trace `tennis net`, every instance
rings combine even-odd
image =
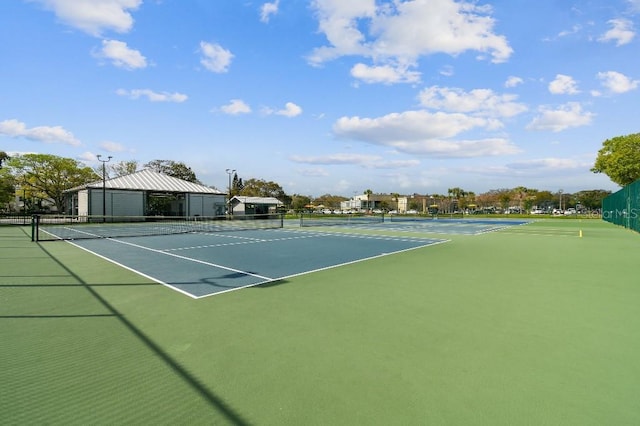
[[[191,233],[206,233],[249,230],[283,228],[283,214],[268,214],[261,215],[227,216],[203,217],[199,216],[189,217],[143,216],[73,216],[51,215],[35,215],[32,219],[32,241],[72,240],[80,239],[115,238],[127,237],[167,235]]]
[[[300,216],[300,227],[327,226],[347,226],[371,224],[384,222],[384,214],[372,214],[360,213],[342,214],[302,213]]]

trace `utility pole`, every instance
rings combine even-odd
[[[228,191],[228,214],[230,215],[232,214],[231,197],[232,188],[231,187],[231,183],[232,175],[237,171],[234,169],[226,169],[226,174],[227,172],[229,180]]]
[[[106,222],[106,163],[112,159],[112,156],[108,156],[107,160],[102,160],[99,153],[96,158],[102,163],[102,202],[103,212],[102,214],[103,220],[101,221]]]

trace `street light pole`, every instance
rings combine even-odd
[[[562,200],[563,189],[560,189],[559,192],[559,209],[562,214],[563,212],[563,198]]]
[[[228,174],[229,183],[228,188],[228,214],[232,214],[232,206],[230,201],[231,199],[231,176],[237,171],[234,169],[226,169],[226,173]]]
[[[102,216],[103,218],[103,222],[106,222],[106,163],[112,159],[112,156],[108,156],[107,160],[102,160],[99,153],[96,158],[102,163],[102,202],[103,212]]]

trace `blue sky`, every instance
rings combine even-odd
[[[382,1],[366,0],[13,0],[0,2],[0,149],[9,153],[45,153],[78,159],[95,168],[97,154],[113,156],[112,162],[136,160],[141,164],[156,159],[180,161],[191,167],[203,183],[225,190],[229,180],[225,169],[236,169],[241,179],[255,178],[278,182],[288,194],[353,196],[370,189],[375,193],[444,193],[456,186],[478,194],[493,189],[522,186],[544,190],[573,192],[585,189],[618,189],[606,176],[589,172],[604,139],[638,132],[640,0],[528,0],[459,1],[447,0]]]

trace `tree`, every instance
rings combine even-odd
[[[4,151],[0,151],[0,206],[5,205],[7,210],[9,210],[9,203],[14,199],[15,189],[15,179],[7,170],[3,170],[3,164],[11,158]]]
[[[347,200],[347,198],[342,196],[327,194],[325,194],[315,198],[314,202],[318,205],[321,204],[329,208],[336,209],[340,208],[341,202]]]
[[[590,210],[595,210],[601,208],[602,204],[602,200],[606,197],[611,194],[611,191],[603,190],[586,190],[577,192],[574,196],[577,202],[587,209]]]
[[[201,183],[197,178],[195,173],[184,163],[171,160],[154,160],[145,164],[144,167],[156,172],[187,181],[200,184]]]
[[[501,206],[502,210],[507,210],[509,206],[511,199],[511,194],[509,190],[504,190],[506,191],[502,192],[498,195],[498,199],[500,203],[500,208]]]
[[[9,205],[15,198],[15,188],[16,188],[14,176],[10,174],[7,169],[0,169],[0,210],[5,209],[10,211]]]
[[[364,195],[366,195],[367,199],[367,211],[371,210],[370,209],[370,198],[373,193],[374,192],[370,189],[368,189],[364,191]]]
[[[457,187],[448,189],[448,194],[450,198],[453,197],[453,200],[451,200],[452,207],[457,210],[466,206],[465,201],[466,203],[465,197],[467,196],[467,192],[461,188]]]
[[[595,164],[591,171],[595,173],[604,173],[614,182],[624,187],[640,178],[640,133],[630,134],[630,135],[614,137],[603,142],[603,146],[598,153]]]
[[[535,197],[535,202],[538,208],[542,208],[546,210],[551,210],[554,204],[555,200],[555,196],[551,191],[547,190],[537,191]]]
[[[29,191],[31,196],[41,200],[48,199],[52,200],[59,212],[64,212],[64,190],[92,182],[100,178],[91,168],[73,159],[65,158],[47,154],[25,154],[13,157],[9,160],[8,165],[16,179],[16,183],[24,190]]]
[[[305,210],[305,206],[310,205],[311,203],[311,197],[302,195],[294,194],[291,198],[291,208],[296,211],[300,212]]]
[[[280,185],[274,182],[256,179],[253,178],[246,181],[239,195],[261,197],[273,197],[278,199],[285,204],[289,204],[286,201],[288,198]]]
[[[244,188],[244,183],[242,179],[238,177],[237,173],[234,173],[232,184],[230,190],[230,196],[232,197],[241,193]]]
[[[138,160],[129,160],[127,161],[121,161],[114,164],[110,166],[108,166],[108,170],[113,172],[115,177],[119,177],[124,176],[135,173],[138,169]]]
[[[519,213],[522,213],[524,210],[524,201],[528,198],[528,194],[530,190],[528,188],[521,186],[520,186],[513,189],[513,195],[518,201],[518,205]]]
[[[9,159],[10,158],[6,152],[2,151],[0,151],[0,169],[2,169],[3,163]]]
[[[395,202],[396,208],[395,206],[396,211],[399,211],[399,202],[400,194],[398,193],[392,193],[391,196],[392,198]]]

